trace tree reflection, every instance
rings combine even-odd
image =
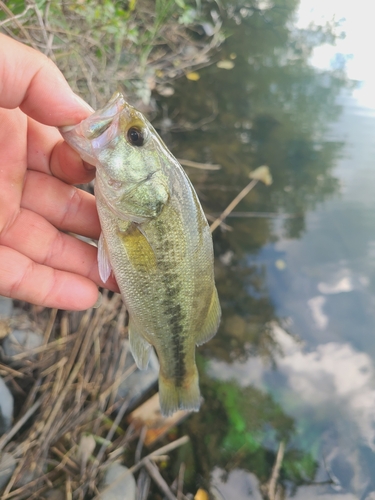
[[[213,66],[202,70],[200,81],[182,81],[177,84],[175,96],[163,100],[163,106],[174,119],[166,138],[179,157],[201,162],[220,163],[222,170],[214,172],[188,170],[208,215],[220,213],[248,182],[248,172],[265,163],[270,167],[274,181],[271,186],[258,185],[238,206],[237,211],[288,214],[289,218],[231,218],[226,221],[232,227],[231,232],[219,229],[214,233],[215,254],[218,258],[216,273],[219,292],[223,308],[223,320],[219,334],[204,350],[214,356],[227,361],[242,360],[252,354],[262,352],[270,356],[275,347],[266,325],[277,319],[265,282],[265,270],[251,264],[251,255],[256,253],[267,243],[277,240],[280,234],[292,238],[298,238],[305,229],[305,213],[338,191],[339,184],[332,171],[343,144],[327,140],[325,134],[328,126],[339,114],[340,108],[336,103],[336,98],[341,89],[350,85],[340,64],[330,71],[319,71],[307,63],[314,47],[336,39],[332,26],[312,27],[308,30],[298,30],[292,23],[298,2],[294,0],[261,1],[243,2],[237,1],[224,1],[221,13],[225,18],[224,30],[230,34],[220,53],[220,60],[233,61],[234,67],[230,71]],[[194,130],[193,123],[202,123],[202,117],[217,116]]]
[[[266,284],[265,268],[255,265],[252,257],[266,244],[274,241],[282,234],[290,238],[299,238],[305,229],[305,213],[337,192],[340,185],[332,173],[343,144],[327,140],[325,133],[330,123],[338,117],[341,110],[335,101],[341,90],[349,85],[342,63],[330,71],[319,71],[309,65],[308,61],[314,47],[327,42],[334,42],[336,36],[332,26],[320,27],[313,26],[308,30],[298,30],[292,23],[299,2],[295,0],[253,1],[227,1],[220,3],[225,20],[224,28],[229,35],[220,54],[220,59],[234,62],[234,69],[226,70],[212,66],[201,71],[199,81],[179,81],[175,95],[163,100],[164,116],[168,109],[169,132],[164,135],[177,156],[200,162],[219,163],[223,168],[216,172],[187,170],[197,189],[207,214],[217,215],[248,182],[248,172],[263,164],[270,166],[274,181],[270,188],[259,184],[240,204],[237,209],[243,211],[289,214],[291,218],[233,218],[226,220],[232,231],[218,229],[214,235],[217,283],[223,311],[223,319],[218,335],[199,350],[205,355],[231,363],[245,360],[252,355],[260,355],[272,361],[279,349],[272,334],[271,323],[279,321]],[[205,401],[202,411],[188,420],[187,424],[192,443],[190,459],[184,457],[190,465],[191,479],[199,472],[207,482],[214,467],[218,466],[228,472],[235,468],[243,468],[256,474],[262,483],[269,480],[280,440],[287,443],[280,479],[295,485],[313,480],[317,468],[314,457],[293,447],[294,422],[271,397],[252,387],[240,387],[234,382],[219,383],[204,374],[204,361],[200,358],[202,376],[201,383]]]

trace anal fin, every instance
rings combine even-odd
[[[198,346],[203,344],[210,340],[216,333],[220,322],[221,314],[221,309],[217,292],[216,287],[214,287],[210,305],[206,318],[205,322],[200,330],[197,334],[195,340],[196,345]]]
[[[137,330],[137,328],[134,328],[134,325],[130,317],[128,330],[129,332],[129,338],[130,348],[133,356],[138,368],[142,370],[147,368],[152,347]]]

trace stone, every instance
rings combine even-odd
[[[1,377],[0,379],[0,435],[8,431],[11,427],[13,415],[13,397],[10,391]]]
[[[40,335],[30,330],[14,330],[4,339],[3,346],[4,351],[5,355],[10,357],[23,352],[39,347],[43,344],[43,337]]]
[[[102,484],[99,488],[100,496],[101,500],[135,500],[136,496],[136,483],[134,477],[127,467],[126,467],[116,462],[109,466],[105,473],[104,479]]]
[[[0,319],[9,318],[12,316],[13,308],[13,303],[12,299],[6,297],[0,296]]]
[[[11,330],[10,325],[10,319],[12,315],[13,311],[13,303],[12,299],[6,297],[0,296],[0,339],[4,338],[9,334]]]
[[[5,452],[0,455],[0,490],[6,487],[16,467],[16,459],[9,453]]]

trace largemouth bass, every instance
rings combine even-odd
[[[164,415],[169,415],[179,409],[198,411],[200,404],[200,396],[195,358],[195,346],[205,343],[216,334],[221,312],[214,280],[212,239],[207,222],[194,189],[185,173],[152,126],[141,113],[127,103],[121,94],[116,94],[107,105],[74,127],[64,127],[60,130],[64,138],[80,155],[84,160],[96,166],[95,196],[102,231],[98,244],[98,262],[101,279],[106,282],[112,270],[129,313],[129,338],[131,351],[138,367],[142,369],[147,367],[151,346],[155,348],[160,363],[159,390],[161,410]]]

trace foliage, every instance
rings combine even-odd
[[[152,90],[163,93],[170,91],[165,85],[194,68],[209,64],[211,51],[220,45],[223,39],[218,18],[205,17],[197,4],[191,4],[182,0],[130,0],[126,2],[115,0],[69,0],[62,2],[58,0],[15,0],[6,4],[0,2],[0,30],[42,51],[56,62],[74,89],[94,107],[100,106],[117,90],[123,91],[131,100],[149,103]],[[204,34],[201,23],[209,23],[212,27],[209,37]],[[200,36],[194,35],[198,29]]]

